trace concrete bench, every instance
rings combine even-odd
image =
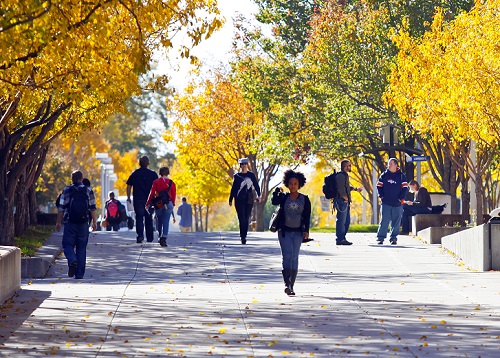
[[[21,252],[19,248],[12,246],[0,246],[0,305],[2,305],[5,301],[13,296],[21,288]]]
[[[430,227],[439,227],[448,226],[452,227],[455,223],[459,223],[459,226],[465,226],[463,218],[461,214],[418,214],[412,217],[412,233],[416,236],[418,232]],[[468,220],[468,217],[465,219]]]

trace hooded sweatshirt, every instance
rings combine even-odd
[[[378,195],[381,199],[383,204],[386,204],[392,206],[402,206],[402,200],[404,200],[408,191],[408,185],[406,176],[399,169],[393,173],[387,169],[379,178],[377,185]]]

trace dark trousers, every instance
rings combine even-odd
[[[430,210],[426,207],[403,204],[402,225],[402,232],[409,233],[412,229],[411,217],[416,215],[417,214],[431,214],[431,210]]]
[[[339,199],[335,199],[335,207],[337,211],[336,222],[336,242],[339,243],[346,240],[346,235],[348,231],[350,224],[350,205],[341,198]]]
[[[106,227],[106,231],[111,231],[111,230],[115,231],[119,231],[120,225],[120,221],[110,221],[108,218],[108,226]]]
[[[252,210],[253,206],[253,203],[250,204],[245,201],[241,202],[237,201],[235,203],[235,207],[236,209],[239,222],[240,236],[241,239],[245,239],[247,236],[250,220]]]
[[[89,227],[87,223],[78,224],[67,221],[64,223],[62,243],[63,251],[69,265],[76,260],[78,261],[78,265],[74,276],[79,278],[84,276],[86,265],[86,252],[89,236]]]
[[[144,237],[144,228],[146,232],[146,241],[152,242],[154,238],[153,223],[152,215],[150,212],[146,211],[145,207],[146,201],[134,201],[134,209],[136,216],[136,229],[137,237],[143,239]]]

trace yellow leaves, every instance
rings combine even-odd
[[[432,134],[435,140],[441,141],[445,138],[451,138],[450,144],[457,146],[464,140],[473,139],[480,143],[496,144],[500,139],[500,134],[496,129],[491,118],[498,116],[500,108],[491,108],[491,103],[498,103],[500,96],[500,79],[498,59],[500,55],[500,50],[491,45],[496,42],[497,34],[496,30],[500,25],[500,20],[493,9],[500,4],[499,0],[492,0],[479,4],[470,13],[464,13],[448,24],[444,24],[444,14],[440,10],[436,15],[430,31],[419,41],[413,39],[405,32],[393,37],[400,51],[397,58],[397,68],[390,77],[390,88],[386,95],[387,101],[396,108],[401,117],[410,122],[417,131]]]

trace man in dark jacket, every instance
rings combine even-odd
[[[381,207],[381,218],[377,233],[377,238],[378,244],[383,244],[387,234],[389,223],[391,224],[390,235],[390,241],[392,245],[396,245],[399,232],[402,215],[402,204],[407,193],[408,189],[407,179],[398,166],[398,160],[395,158],[390,158],[388,164],[387,169],[379,178],[377,185],[378,195],[382,202]]]
[[[430,195],[425,187],[420,187],[419,183],[415,180],[411,180],[409,183],[410,191],[414,193],[414,201],[405,201],[403,206],[402,225],[402,230],[401,234],[406,235],[411,231],[411,217],[417,214],[432,214],[432,203]]]
[[[341,161],[341,170],[335,177],[337,190],[337,194],[334,200],[334,206],[337,211],[336,224],[336,245],[352,245],[352,242],[347,241],[346,237],[350,224],[350,211],[351,195],[351,191],[355,190],[361,192],[363,188],[355,188],[350,185],[348,172],[351,172],[351,162],[346,159]]]
[[[136,217],[136,221],[137,243],[142,243],[144,239],[144,230],[145,228],[147,242],[153,242],[154,236],[152,214],[145,209],[145,205],[149,195],[153,183],[159,176],[152,170],[148,169],[149,163],[149,158],[146,156],[142,156],[139,160],[140,168],[134,171],[127,180],[127,202],[131,203],[132,187],[133,189],[133,204]]]

